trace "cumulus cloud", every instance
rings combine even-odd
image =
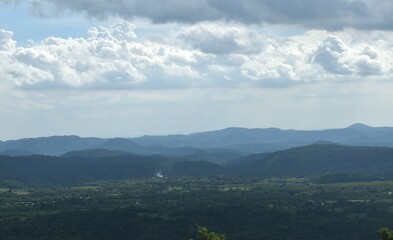
[[[266,37],[254,28],[248,28],[238,23],[201,23],[180,28],[171,40],[139,38],[135,33],[135,26],[129,22],[123,21],[109,27],[93,27],[88,30],[88,36],[84,38],[61,38],[49,37],[25,47],[19,47],[12,38],[13,32],[0,30],[0,73],[3,77],[1,80],[23,89],[61,88],[72,89],[162,89],[218,88],[257,87],[289,87],[295,85],[328,80],[337,77],[351,79],[361,76],[365,78],[378,76],[382,79],[389,79],[392,73],[393,45],[388,41],[379,41],[382,34],[384,39],[392,39],[393,35],[389,32],[380,32],[367,36],[360,32],[353,32],[351,37],[342,32],[333,35],[323,31],[310,31],[290,37],[274,36]]]
[[[15,48],[16,42],[12,40],[13,33],[9,31],[2,29],[0,29],[0,51],[3,50],[9,50]]]
[[[83,1],[73,0],[30,0],[36,11],[39,15],[45,15],[45,9],[49,8],[53,13],[53,6],[59,10],[84,11],[89,17],[104,18],[110,16],[117,16],[126,19],[137,17],[147,18],[156,23],[176,22],[191,23],[220,20],[238,21],[247,24],[269,23],[274,24],[295,24],[318,29],[340,29],[349,27],[360,29],[393,29],[393,20],[391,16],[393,11],[393,2],[389,0],[380,0],[377,5],[374,0],[274,0],[201,0],[147,0],[87,0]],[[1,3],[18,2],[17,0],[0,0]]]
[[[346,47],[344,43],[338,38],[333,36],[328,36],[323,39],[320,46],[317,50],[314,57],[314,62],[321,64],[324,69],[330,72],[334,73],[343,74],[347,74],[351,73],[351,69],[346,63],[342,61],[343,57],[346,52]]]
[[[353,74],[366,75],[380,75],[382,72],[382,63],[379,59],[379,53],[370,46],[366,46],[360,51],[353,49],[348,48],[342,40],[336,36],[328,36],[323,38],[313,58],[313,61],[320,64],[325,70],[331,73],[343,75]]]
[[[29,47],[21,47],[10,50],[9,65],[4,71],[9,80],[15,82],[20,88],[65,87],[111,88],[149,88],[158,86],[167,79],[175,81],[179,78],[188,79],[199,75],[192,65],[198,58],[202,58],[204,54],[150,41],[139,41],[134,32],[134,24],[123,22],[111,27],[94,27],[89,30],[89,36],[85,38],[66,38],[68,39],[50,37]],[[8,41],[0,46],[9,46],[12,41],[8,38],[13,35],[5,31]]]
[[[218,22],[214,23],[208,22],[210,23],[204,23],[198,24],[188,27],[183,27],[179,35],[179,37],[183,39],[194,47],[197,48],[206,53],[220,54],[239,53],[254,53],[260,51],[263,45],[263,38],[255,31],[239,24],[227,25]]]

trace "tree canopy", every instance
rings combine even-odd
[[[384,227],[378,230],[379,235],[381,240],[393,240],[393,231],[388,228]]]
[[[216,232],[209,232],[207,228],[206,227],[198,226],[198,240],[226,240],[226,239],[225,235],[214,233]]]

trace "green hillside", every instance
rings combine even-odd
[[[317,175],[338,173],[355,174],[369,174],[381,176],[385,176],[393,171],[393,149],[381,147],[358,147],[324,144],[320,144],[290,149],[269,154],[258,154],[245,157],[228,164],[228,168],[234,173],[244,176],[261,177],[301,176],[313,176]]]

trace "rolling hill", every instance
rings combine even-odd
[[[48,184],[75,184],[92,181],[143,178],[149,178],[156,177],[158,173],[168,176],[209,176],[222,175],[252,178],[295,177],[323,178],[329,181],[341,181],[371,179],[393,179],[393,148],[379,147],[364,147],[324,144],[317,144],[280,151],[272,153],[255,154],[233,160],[223,166],[215,163],[197,160],[191,161],[189,159],[172,157],[170,158],[158,155],[145,156],[110,150],[93,150],[69,152],[61,157],[36,155],[15,157],[5,156],[0,156],[0,180],[11,180],[29,183]]]
[[[228,164],[228,167],[232,173],[244,176],[253,177],[263,177],[267,178],[271,177],[312,176],[331,174],[357,174],[377,176],[383,177],[393,173],[393,148],[379,147],[363,147],[325,144],[318,144],[281,151],[276,152],[269,154],[256,154],[245,157]]]
[[[23,139],[0,142],[0,153],[7,155],[21,155],[40,154],[45,155],[58,156],[70,151],[96,149],[114,150],[145,155],[154,155],[159,154],[169,156],[183,157],[186,156],[199,155],[199,160],[208,160],[211,156],[219,152],[233,153],[233,155],[246,155],[254,153],[272,152],[291,148],[313,144],[317,142],[328,142],[347,145],[358,146],[376,146],[393,147],[393,128],[387,127],[372,127],[362,124],[355,124],[345,128],[310,131],[296,130],[284,130],[276,128],[257,129],[237,128],[230,128],[214,131],[195,133],[188,135],[150,136],[146,136],[135,138],[111,138],[107,139],[101,138],[83,138],[76,136],[59,136]],[[206,158],[201,159],[201,151],[205,152]]]

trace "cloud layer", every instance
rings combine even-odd
[[[189,26],[184,26],[171,36],[171,41],[166,41],[165,38],[156,40],[136,37],[135,27],[132,23],[124,21],[109,27],[94,27],[88,30],[87,38],[58,38],[50,37],[26,47],[19,47],[12,38],[13,32],[0,29],[0,57],[3,64],[0,67],[0,73],[7,82],[22,89],[60,88],[83,89],[169,89],[219,87],[230,88],[247,86],[258,87],[288,87],[300,84],[333,80],[373,79],[376,75],[381,80],[390,78],[392,74],[392,64],[389,60],[393,58],[392,43],[387,40],[393,38],[391,32],[377,32],[367,35],[357,31],[329,33],[322,31],[312,31],[288,37],[271,36],[266,37],[255,29],[239,24],[220,22],[202,23]]]
[[[245,1],[233,0],[118,0],[87,0],[83,1],[75,0],[31,0],[35,13],[43,16],[53,14],[53,6],[59,10],[67,10],[79,12],[85,12],[88,16],[98,18],[105,18],[109,16],[117,16],[126,19],[131,19],[135,17],[140,17],[148,19],[156,23],[179,22],[192,24],[204,21],[212,21],[221,20],[236,21],[246,24],[258,24],[262,23],[277,24],[294,24],[316,29],[340,29],[345,28],[393,30],[393,22],[392,13],[393,7],[393,2],[389,0],[379,0],[377,4],[374,0],[274,0],[249,0]],[[4,3],[19,2],[16,0],[0,0]]]
[[[3,7],[1,14],[4,20],[0,28],[0,130],[3,139],[58,134],[78,134],[86,136],[132,136],[146,134],[186,133],[235,126],[296,128],[301,129],[343,127],[354,122],[364,122],[376,126],[391,125],[393,102],[393,35],[392,0],[352,0],[113,0],[66,0],[0,0],[0,4],[21,4],[17,7]],[[44,18],[35,19],[28,11],[30,6],[33,13]],[[123,19],[114,25],[114,19]]]

